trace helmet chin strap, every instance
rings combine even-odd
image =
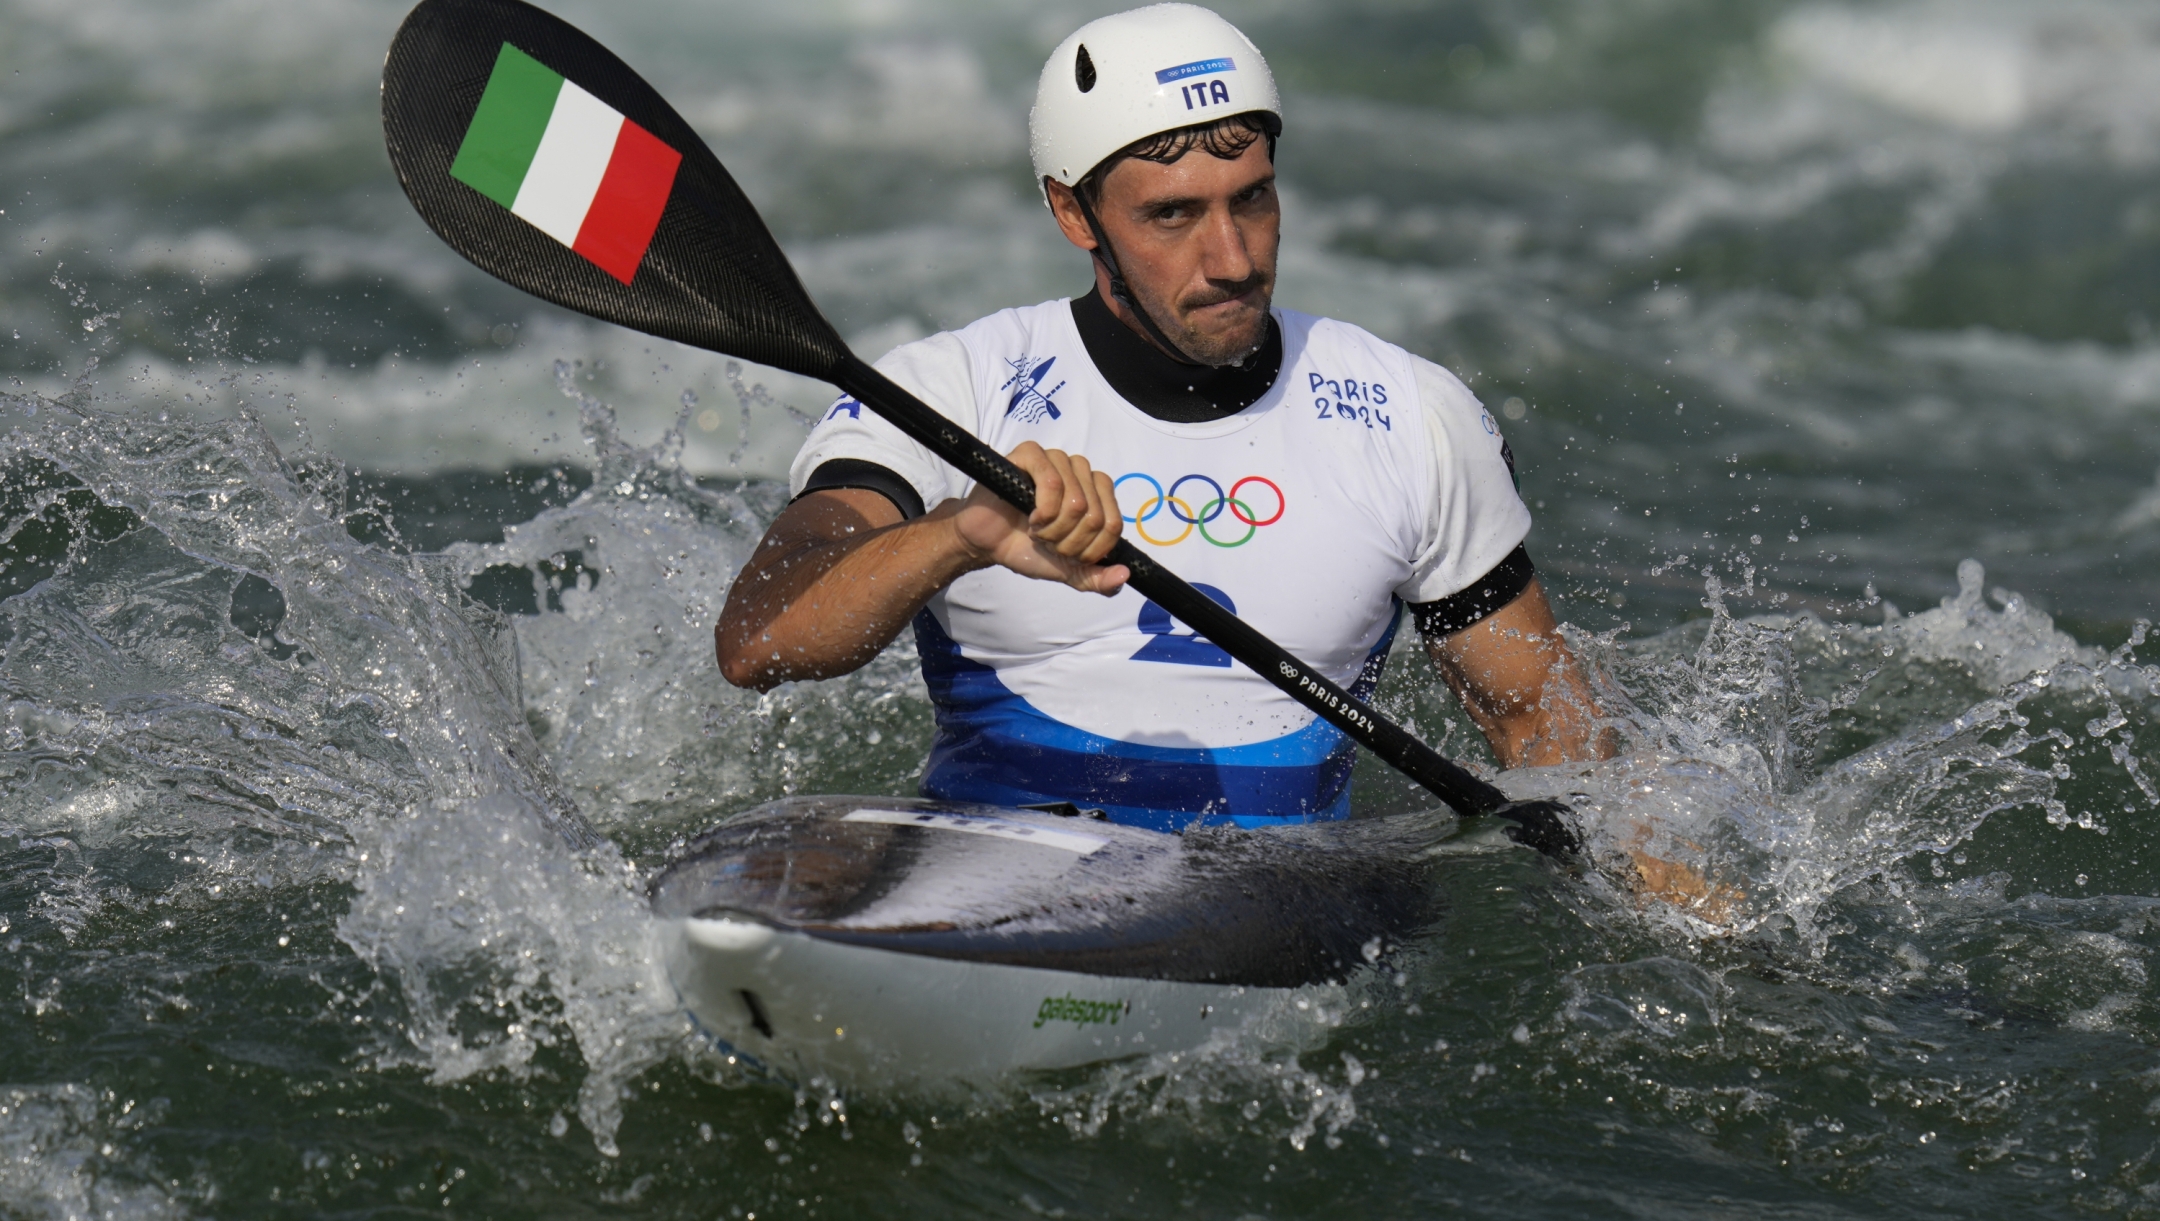
[[[1211,367],[1193,359],[1163,332],[1151,315],[1138,301],[1124,278],[1119,264],[1106,233],[1084,191],[1075,186],[1072,193],[1097,243],[1094,255],[1103,265],[1107,273],[1112,295],[1136,317],[1149,336],[1169,355],[1180,363],[1200,368]]]

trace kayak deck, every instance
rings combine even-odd
[[[729,818],[688,845],[651,885],[653,912],[665,921],[667,968],[691,1013],[721,1043],[792,1073],[844,1077],[949,1077],[1057,1067],[1196,1045],[1305,986],[1342,981],[1437,916],[1433,853],[1445,827],[1353,822],[1253,832],[1221,827],[1174,835],[1038,811],[899,798],[808,797],[777,801]]]

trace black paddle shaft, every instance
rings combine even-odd
[[[401,185],[425,222],[451,247],[492,275],[545,300],[656,336],[790,370],[836,384],[936,455],[1025,513],[1034,507],[1033,481],[1010,461],[856,357],[812,301],[755,208],[691,126],[635,71],[582,32],[522,0],[422,0],[401,25],[384,63],[382,103],[386,147]],[[682,156],[655,232],[631,280],[625,283],[450,174],[451,166],[506,44],[573,82]],[[1566,806],[1548,801],[1517,802],[1443,757],[1294,657],[1125,540],[1107,559],[1130,568],[1133,588],[1465,815],[1497,815],[1514,821],[1510,836],[1555,858],[1572,859],[1582,848]]]

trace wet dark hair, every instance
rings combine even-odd
[[[1282,127],[1279,117],[1268,111],[1252,111],[1147,136],[1120,149],[1093,168],[1074,187],[1090,201],[1098,201],[1104,179],[1119,162],[1129,158],[1171,165],[1196,148],[1224,161],[1239,158],[1256,140],[1266,138],[1271,162]]]

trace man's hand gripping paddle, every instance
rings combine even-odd
[[[519,0],[424,0],[401,25],[385,62],[382,103],[386,145],[402,186],[426,223],[454,249],[489,273],[529,293],[610,323],[828,381],[1024,513],[1034,508],[1034,484],[1019,468],[855,356],[811,300],[755,209],[711,151],[657,92],[605,48],[565,23]],[[1517,802],[1434,751],[1294,657],[1132,545],[1123,540],[1103,563],[1126,565],[1134,588],[1466,816],[1495,815],[1512,820],[1511,838],[1573,865],[1583,848],[1568,807],[1552,801]]]

